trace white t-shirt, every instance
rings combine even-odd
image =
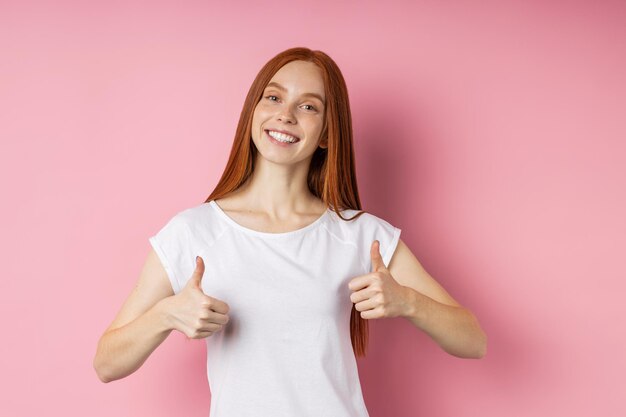
[[[343,221],[330,208],[313,223],[294,231],[283,233],[269,233],[252,230],[239,224],[226,214],[214,200],[177,212],[157,234],[148,238],[169,276],[174,293],[178,294],[193,274],[196,254],[204,259],[205,269],[201,284],[204,293],[229,304],[229,322],[218,332],[207,338],[207,373],[211,394],[210,417],[320,417],[368,417],[361,389],[357,366],[350,339],[351,290],[347,286],[352,278],[371,272],[370,246],[378,238],[384,263],[387,267],[399,240],[401,229],[369,213],[364,213],[357,220]],[[343,217],[351,217],[359,211],[350,209],[342,212]]]

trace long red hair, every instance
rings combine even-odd
[[[250,87],[241,112],[228,162],[218,183],[212,193],[207,197],[206,202],[224,197],[238,188],[248,179],[254,170],[254,164],[258,152],[251,138],[251,129],[253,113],[267,85],[276,72],[290,61],[301,60],[315,63],[322,71],[323,75],[326,101],[324,123],[320,138],[328,144],[326,148],[318,147],[314,153],[310,165],[307,180],[310,191],[319,198],[343,220],[350,221],[363,214],[359,197],[355,169],[352,123],[347,88],[342,74],[336,63],[324,52],[303,47],[294,47],[277,54],[262,67]],[[356,357],[365,355],[368,338],[368,323],[353,306],[350,319],[351,342]],[[360,210],[357,214],[349,219],[342,217],[340,211],[345,209]]]

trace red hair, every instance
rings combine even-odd
[[[250,87],[241,112],[228,162],[217,185],[205,202],[221,198],[236,190],[248,179],[254,170],[254,163],[258,152],[251,139],[251,129],[253,113],[267,85],[276,72],[287,63],[296,60],[312,62],[322,70],[326,101],[324,123],[320,136],[321,142],[327,144],[326,148],[317,148],[312,157],[307,178],[308,187],[312,193],[323,201],[345,221],[351,221],[365,212],[361,208],[356,179],[352,124],[347,88],[340,70],[335,62],[324,52],[303,47],[294,47],[277,54],[262,67]],[[356,357],[365,355],[368,338],[368,323],[360,315],[353,305],[350,320],[351,342]],[[360,210],[356,215],[348,219],[341,216],[340,211],[345,209]]]

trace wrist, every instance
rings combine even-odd
[[[422,307],[425,296],[417,291],[410,287],[404,286],[405,298],[404,307],[402,315],[405,318],[416,324],[422,320],[421,314],[423,311]]]
[[[403,308],[402,311],[401,316],[405,318],[410,319],[415,315],[416,311],[415,302],[416,304],[415,295],[415,290],[407,286],[403,286],[404,296]]]
[[[170,311],[170,305],[171,295],[158,301],[153,307],[155,315],[160,326],[161,331],[167,332],[175,329]]]

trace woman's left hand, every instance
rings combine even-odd
[[[370,252],[372,267],[372,272],[353,278],[349,283],[349,288],[353,291],[350,297],[351,301],[355,304],[355,309],[360,312],[363,319],[389,318],[401,316],[405,316],[410,301],[408,288],[399,284],[393,277],[385,266],[380,252],[379,241],[375,240],[372,244]]]

